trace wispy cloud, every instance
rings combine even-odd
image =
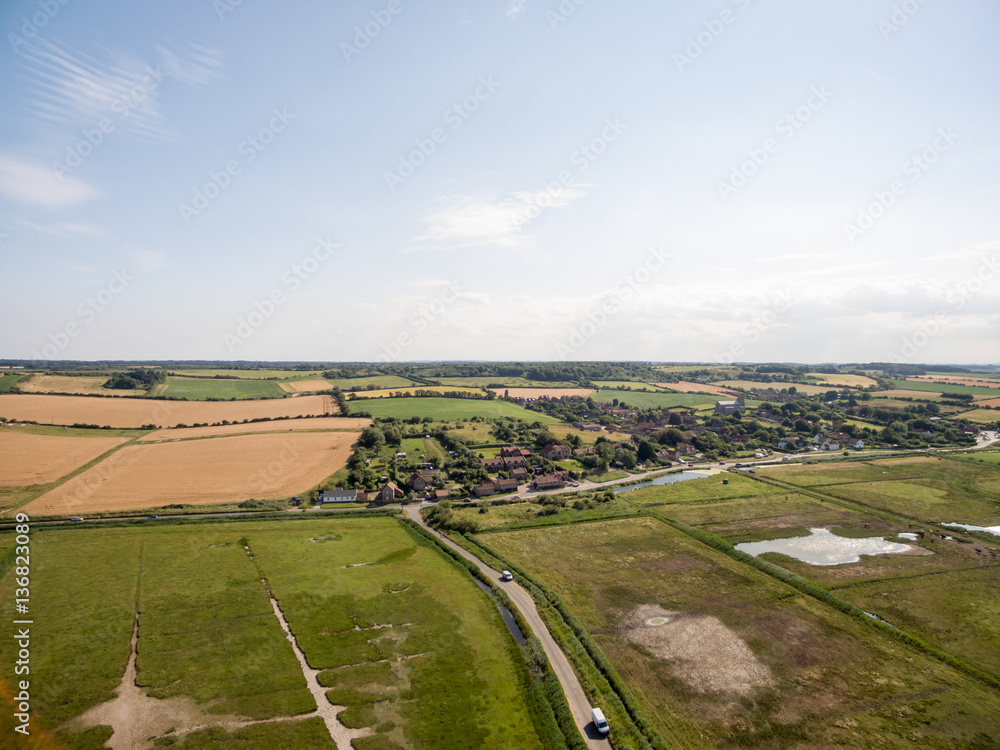
[[[106,233],[104,227],[96,224],[76,222],[56,222],[41,224],[27,220],[23,220],[22,224],[25,228],[51,235],[61,239],[88,238],[97,238],[104,237]]]
[[[474,247],[499,247],[514,248],[531,246],[536,238],[522,231],[526,216],[532,216],[528,209],[534,209],[539,213],[550,208],[564,208],[585,195],[585,191],[578,187],[560,189],[557,194],[544,190],[515,192],[508,197],[494,200],[464,196],[452,196],[445,199],[447,206],[432,213],[424,219],[425,231],[414,239],[407,251],[460,249]]]
[[[524,9],[525,1],[527,0],[511,0],[506,13],[507,17],[515,21]]]
[[[45,166],[20,158],[0,154],[0,193],[19,203],[53,209],[79,205],[99,197],[102,193],[88,183],[78,178],[64,176],[60,179],[53,170]]]
[[[223,78],[225,69],[220,51],[197,43],[181,49],[172,49],[169,43],[156,46],[157,58],[150,63],[129,52],[104,49],[100,59],[39,38],[23,48],[21,55],[34,91],[25,110],[38,121],[53,126],[67,126],[74,131],[81,127],[92,127],[105,117],[122,123],[121,130],[143,141],[160,142],[174,140],[176,136],[165,123],[159,89],[164,79],[169,78],[186,85],[207,85]]]

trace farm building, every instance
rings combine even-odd
[[[720,401],[716,402],[714,413],[718,415],[731,415],[738,411],[742,413],[746,412],[745,401],[745,396],[741,393],[736,400]]]
[[[331,490],[325,490],[321,492],[318,499],[321,504],[334,503],[356,502],[358,499],[358,491],[354,489],[335,488]]]

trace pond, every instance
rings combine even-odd
[[[692,479],[707,477],[713,475],[709,472],[697,471],[684,471],[660,476],[653,479],[638,483],[624,486],[611,487],[611,490],[616,494],[640,489],[645,487],[669,484]]]
[[[970,531],[979,531],[989,533],[995,535],[1000,536],[1000,526],[991,526],[987,527],[958,523],[944,523],[943,526],[957,528],[961,528]]]
[[[755,556],[768,552],[781,553],[812,565],[835,565],[858,562],[861,555],[889,554],[903,552],[912,548],[908,545],[889,541],[881,537],[857,538],[840,537],[823,528],[810,529],[811,535],[807,537],[798,537],[737,544],[735,548]]]

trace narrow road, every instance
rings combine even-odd
[[[596,750],[607,750],[609,743],[597,733],[591,721],[591,705],[569,661],[549,632],[536,607],[531,595],[516,582],[500,583],[540,641],[548,659],[563,689],[575,721],[588,746]],[[474,563],[486,574],[499,581],[500,572],[493,569],[443,535],[428,526],[420,514],[421,505],[405,505],[407,515],[464,557]]]

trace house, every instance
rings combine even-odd
[[[516,492],[518,489],[518,482],[515,478],[507,479],[498,478],[494,483],[497,492]]]
[[[540,452],[543,457],[550,460],[562,460],[569,459],[571,455],[571,450],[568,446],[555,444],[548,444]]]
[[[388,481],[380,487],[375,496],[375,502],[389,503],[395,500],[403,498],[405,494],[393,481]]]
[[[509,458],[516,457],[520,458],[523,457],[522,449],[516,446],[507,446],[502,448],[499,455],[503,458]]]
[[[565,486],[565,482],[562,476],[554,475],[544,475],[536,477],[531,483],[531,489],[536,490],[543,490],[558,489]]]
[[[746,413],[745,400],[745,394],[740,394],[736,400],[718,401],[715,406],[714,414],[726,416],[731,415],[738,411],[742,413]]]
[[[415,491],[421,492],[426,490],[428,483],[427,479],[418,472],[414,472],[407,478],[406,482],[409,487]]]
[[[529,475],[526,468],[515,468],[510,472],[511,478],[520,482],[526,481]]]
[[[333,488],[335,489],[321,491],[318,498],[319,504],[334,503],[348,503],[357,502],[358,490],[354,489]]]
[[[519,455],[518,456],[504,457],[505,468],[509,471],[518,468],[526,468],[528,464],[525,458]]]
[[[497,489],[493,481],[488,481],[477,485],[474,489],[474,493],[477,497],[481,497],[497,493]]]
[[[575,427],[583,431],[588,431],[599,432],[604,430],[603,426],[599,424],[589,423],[576,423]]]
[[[482,464],[487,472],[503,471],[506,466],[504,458],[499,457],[488,459],[483,459]]]
[[[438,489],[434,491],[433,495],[429,495],[428,499],[432,499],[436,501],[446,500],[449,496],[449,490],[445,489]]]

